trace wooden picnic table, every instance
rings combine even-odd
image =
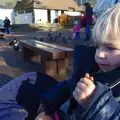
[[[49,75],[53,76],[57,74],[67,73],[68,69],[68,64],[69,58],[73,56],[73,49],[52,44],[43,42],[36,40],[28,39],[30,40],[20,40],[20,44],[22,48],[23,58],[25,60],[33,60],[37,59],[41,64],[41,70],[45,73]]]
[[[5,28],[4,27],[0,27],[0,32],[4,32],[5,30]]]

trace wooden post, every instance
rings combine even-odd
[[[67,58],[59,59],[58,62],[58,74],[66,74],[68,70],[68,58],[66,57]]]
[[[45,73],[51,76],[53,76],[57,74],[57,60],[52,60],[50,61],[45,61]]]

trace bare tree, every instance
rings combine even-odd
[[[16,0],[4,0],[4,4],[6,8],[13,8],[15,6],[16,2]]]

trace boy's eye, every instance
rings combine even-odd
[[[107,47],[108,50],[115,50],[116,48],[111,47]]]

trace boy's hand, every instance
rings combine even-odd
[[[36,120],[51,120],[53,119],[48,116],[41,116],[43,117],[38,117],[34,119]]]
[[[87,78],[85,75],[85,78],[81,78],[79,82],[78,82],[76,87],[73,93],[73,95],[76,100],[79,104],[88,103],[86,102],[90,99],[88,99],[95,89],[96,88],[93,82],[93,77],[90,77],[89,75],[89,78],[87,74]]]
[[[34,119],[37,120],[52,120],[52,118],[48,116],[43,113],[42,113],[38,114],[38,116]]]

